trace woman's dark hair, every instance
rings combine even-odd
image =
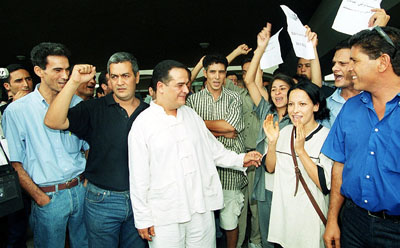
[[[323,96],[321,89],[316,85],[309,80],[307,79],[303,79],[296,84],[292,87],[290,89],[288,92],[288,97],[290,94],[292,90],[299,89],[305,91],[310,98],[314,105],[319,104],[319,108],[317,112],[314,113],[314,119],[322,121],[322,120],[329,119],[330,115],[329,110],[327,107],[326,100]]]
[[[269,98],[268,100],[271,105],[271,110],[276,110],[276,107],[272,100],[271,93],[273,82],[276,80],[281,80],[287,83],[290,89],[295,84],[292,78],[292,77],[286,75],[281,73],[277,74],[271,79],[271,80],[267,87],[267,90]]]

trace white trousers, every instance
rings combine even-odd
[[[166,225],[159,226],[155,226],[155,235],[149,243],[150,248],[166,248],[164,247],[173,248],[216,248],[216,236],[214,215],[213,211],[200,214],[196,213],[192,215],[191,221],[183,223],[177,223]]]

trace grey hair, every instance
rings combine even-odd
[[[107,71],[110,75],[110,65],[114,63],[130,62],[134,73],[135,74],[140,71],[139,70],[138,64],[136,58],[131,54],[127,52],[116,52],[118,53],[114,53],[109,59],[107,63]]]

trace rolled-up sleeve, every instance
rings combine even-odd
[[[225,121],[235,128],[237,132],[241,132],[244,128],[245,127],[243,119],[242,101],[239,94],[238,96],[237,92],[236,94],[229,106],[227,113],[224,118]]]

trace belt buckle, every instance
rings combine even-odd
[[[76,180],[74,179],[76,178],[72,179],[68,181],[65,183],[66,189],[70,189],[71,187],[71,183],[72,185],[73,180]]]
[[[384,211],[379,212],[375,213],[368,211],[368,215],[374,217],[384,219],[386,219],[386,215]]]

